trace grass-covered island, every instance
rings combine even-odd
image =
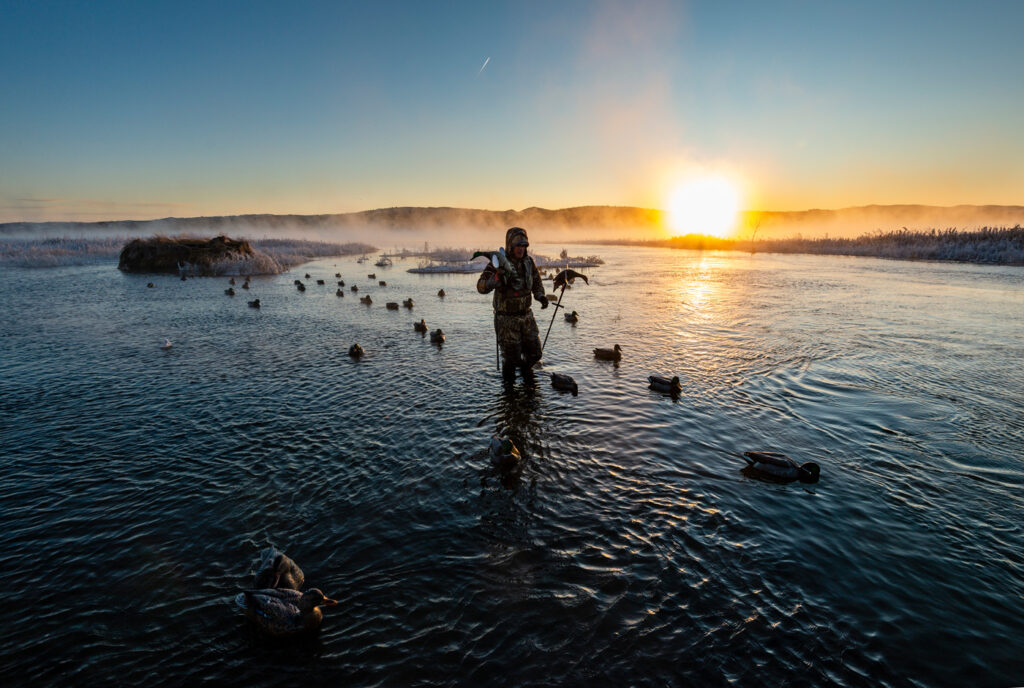
[[[19,267],[54,267],[78,265],[117,258],[121,269],[128,272],[151,272],[203,276],[254,274],[278,274],[290,268],[317,258],[332,256],[357,255],[377,250],[373,246],[361,243],[335,243],[290,239],[247,239],[233,240],[226,237],[205,238],[190,236],[156,237],[130,240],[125,237],[18,239],[0,240],[0,266]]]
[[[590,243],[610,245],[629,245],[700,250],[731,250],[755,253],[797,253],[860,256],[905,260],[951,261],[984,264],[1011,265],[1024,265],[1024,228],[1018,225],[1012,227],[985,227],[973,230],[944,229],[912,230],[906,228],[885,232],[879,231],[854,238],[828,238],[805,239],[801,237],[769,240],[737,239],[725,239],[693,234],[661,240],[598,240]]]
[[[402,257],[418,257],[422,260],[417,267],[409,269],[409,273],[470,273],[482,271],[486,265],[486,259],[482,257],[473,259],[474,250],[464,249],[443,248],[425,253],[403,253],[393,254]],[[584,257],[571,257],[564,248],[557,258],[534,254],[530,254],[539,269],[594,268],[604,264],[603,260],[595,255]]]

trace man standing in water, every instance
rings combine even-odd
[[[526,250],[529,244],[526,230],[514,226],[506,232],[505,245],[506,260],[500,260],[497,269],[489,262],[478,280],[477,289],[482,295],[493,291],[494,325],[498,343],[502,354],[502,376],[507,384],[515,381],[515,367],[519,367],[524,380],[533,380],[532,366],[541,359],[541,345],[538,328],[531,309],[531,298],[538,299],[543,310],[549,306],[538,269]]]

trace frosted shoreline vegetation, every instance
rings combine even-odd
[[[93,238],[0,239],[0,267],[59,267],[86,265],[107,260],[116,260],[130,237]],[[256,253],[252,259],[217,262],[203,272],[211,275],[276,274],[316,258],[343,255],[355,255],[377,250],[371,245],[360,243],[335,243],[289,239],[257,239],[248,241]],[[186,267],[185,274],[191,274]]]

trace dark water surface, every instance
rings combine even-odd
[[[576,377],[579,397],[558,393],[545,382],[503,393],[495,365],[489,298],[476,294],[473,275],[415,275],[343,259],[324,259],[225,297],[226,280],[123,275],[111,261],[84,267],[0,271],[0,505],[0,569],[5,575],[0,671],[19,683],[161,685],[204,680],[262,686],[308,682],[361,685],[466,684],[1011,685],[1024,683],[1024,269],[852,259],[570,246],[571,254],[600,252],[609,263],[564,296],[581,317],[576,328],[556,317],[543,367]],[[308,583],[339,599],[316,638],[277,644],[257,636],[230,602],[249,583],[257,550],[272,543],[302,565]],[[745,478],[739,451],[772,448],[823,466],[818,485],[772,484]],[[496,431],[511,435],[527,457],[521,479],[505,483],[487,464],[486,443]],[[649,373],[680,375],[685,391],[677,402],[645,388]],[[375,300],[371,307],[334,295],[336,271]],[[617,343],[625,350],[621,366],[593,360],[590,349]],[[420,317],[448,334],[440,349],[412,330]],[[300,295],[291,282],[306,272],[328,281]],[[384,303],[410,297],[415,309],[387,312]],[[369,352],[359,363],[345,355],[356,340]],[[536,311],[543,335],[552,310]]]

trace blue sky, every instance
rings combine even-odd
[[[246,213],[327,213],[400,205],[445,205],[496,209],[601,204],[665,207],[668,190],[687,174],[723,173],[743,188],[743,206],[754,209],[832,208],[875,203],[1024,204],[1024,79],[1023,3],[757,2],[513,2],[509,3],[15,2],[0,2],[0,220],[114,219]]]

